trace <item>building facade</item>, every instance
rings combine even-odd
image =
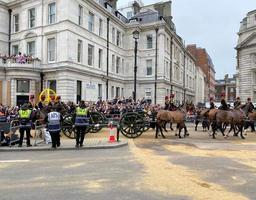
[[[99,99],[112,99],[116,97],[129,97],[133,95],[134,79],[134,45],[133,32],[137,29],[140,33],[138,45],[137,99],[145,98],[154,103],[163,104],[165,95],[174,93],[177,102],[188,100],[195,101],[196,73],[195,59],[186,49],[182,39],[177,35],[171,19],[171,2],[151,5],[138,8],[138,12],[129,20],[116,10],[116,1],[102,0],[66,0],[56,1],[48,0],[42,1],[38,0],[30,1],[26,0],[20,1],[9,0],[4,2],[0,0],[0,14],[1,18],[0,33],[0,52],[2,56],[0,63],[0,102],[9,105],[18,105],[29,100],[29,96],[34,96],[37,101],[39,93],[46,88],[51,88],[61,97],[62,101],[69,101],[78,102],[82,99],[89,101],[95,101]],[[26,58],[23,63],[16,60],[20,58],[8,56],[16,55],[20,52],[29,55],[31,59]]]
[[[256,102],[256,10],[253,10],[255,11],[248,12],[246,17],[242,20],[239,32],[238,33],[238,43],[236,48],[237,52],[237,92],[241,99],[244,103],[249,96],[251,98],[253,102]]]
[[[205,79],[204,98],[204,102],[210,101],[209,100],[209,98],[212,97],[214,98],[215,96],[215,71],[213,63],[211,58],[207,52],[206,49],[198,47],[194,44],[187,46],[187,50],[196,58],[196,66],[200,68],[203,72],[205,75],[206,79]]]
[[[215,88],[216,92],[215,100],[216,102],[220,102],[223,95],[224,95],[227,102],[232,103],[236,100],[236,77],[234,76],[231,78],[228,77],[228,75],[225,75],[224,79],[216,80],[216,84]]]

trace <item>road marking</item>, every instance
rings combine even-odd
[[[30,162],[30,160],[0,160],[0,163],[17,163]]]

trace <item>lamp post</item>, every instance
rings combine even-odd
[[[139,31],[135,30],[133,33],[133,38],[135,39],[135,43],[134,56],[134,90],[133,97],[135,103],[136,101],[136,92],[137,76],[137,51],[138,43],[139,35]]]

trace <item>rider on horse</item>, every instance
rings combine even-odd
[[[165,98],[165,109],[164,107],[165,110],[169,110],[169,97],[167,95]]]
[[[235,109],[239,107],[241,104],[241,102],[240,97],[237,97],[235,102],[234,103],[234,107]]]
[[[251,98],[247,98],[247,104],[246,102],[247,112],[247,116],[248,114],[248,113],[252,113],[254,109],[254,106],[252,102],[251,103]]]
[[[224,110],[229,110],[229,106],[227,104],[225,100],[225,96],[223,93],[221,96],[221,106],[217,109]]]
[[[215,106],[213,97],[210,97],[210,109],[215,109]]]
[[[174,105],[174,101],[173,97],[174,99],[174,94],[172,94],[170,95],[169,106],[169,110],[172,111],[176,110],[178,108]]]

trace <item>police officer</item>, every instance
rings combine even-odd
[[[215,106],[213,97],[211,97],[210,100],[210,109],[215,109]]]
[[[239,107],[241,104],[241,102],[240,97],[237,97],[235,102],[234,103],[234,107],[235,109]]]
[[[51,136],[52,142],[52,148],[55,148],[60,146],[60,136],[61,126],[61,122],[63,119],[60,113],[59,112],[59,108],[58,110],[57,106],[53,106],[52,108],[51,106],[51,110],[46,117],[45,121],[48,122],[48,130]]]
[[[19,111],[19,115],[20,127],[19,129],[20,133],[19,147],[22,147],[23,140],[24,136],[24,132],[26,132],[27,147],[33,146],[30,143],[30,139],[31,123],[31,115],[32,111],[28,109],[27,103],[26,105],[25,103]]]
[[[79,106],[76,108],[75,119],[75,126],[77,130],[76,137],[76,148],[81,147],[83,147],[83,144],[86,131],[87,127],[89,124],[88,113],[89,115],[88,109],[87,109],[84,101],[81,101]]]
[[[229,110],[229,108],[225,100],[225,96],[223,93],[221,96],[221,106],[218,108],[221,110]]]

